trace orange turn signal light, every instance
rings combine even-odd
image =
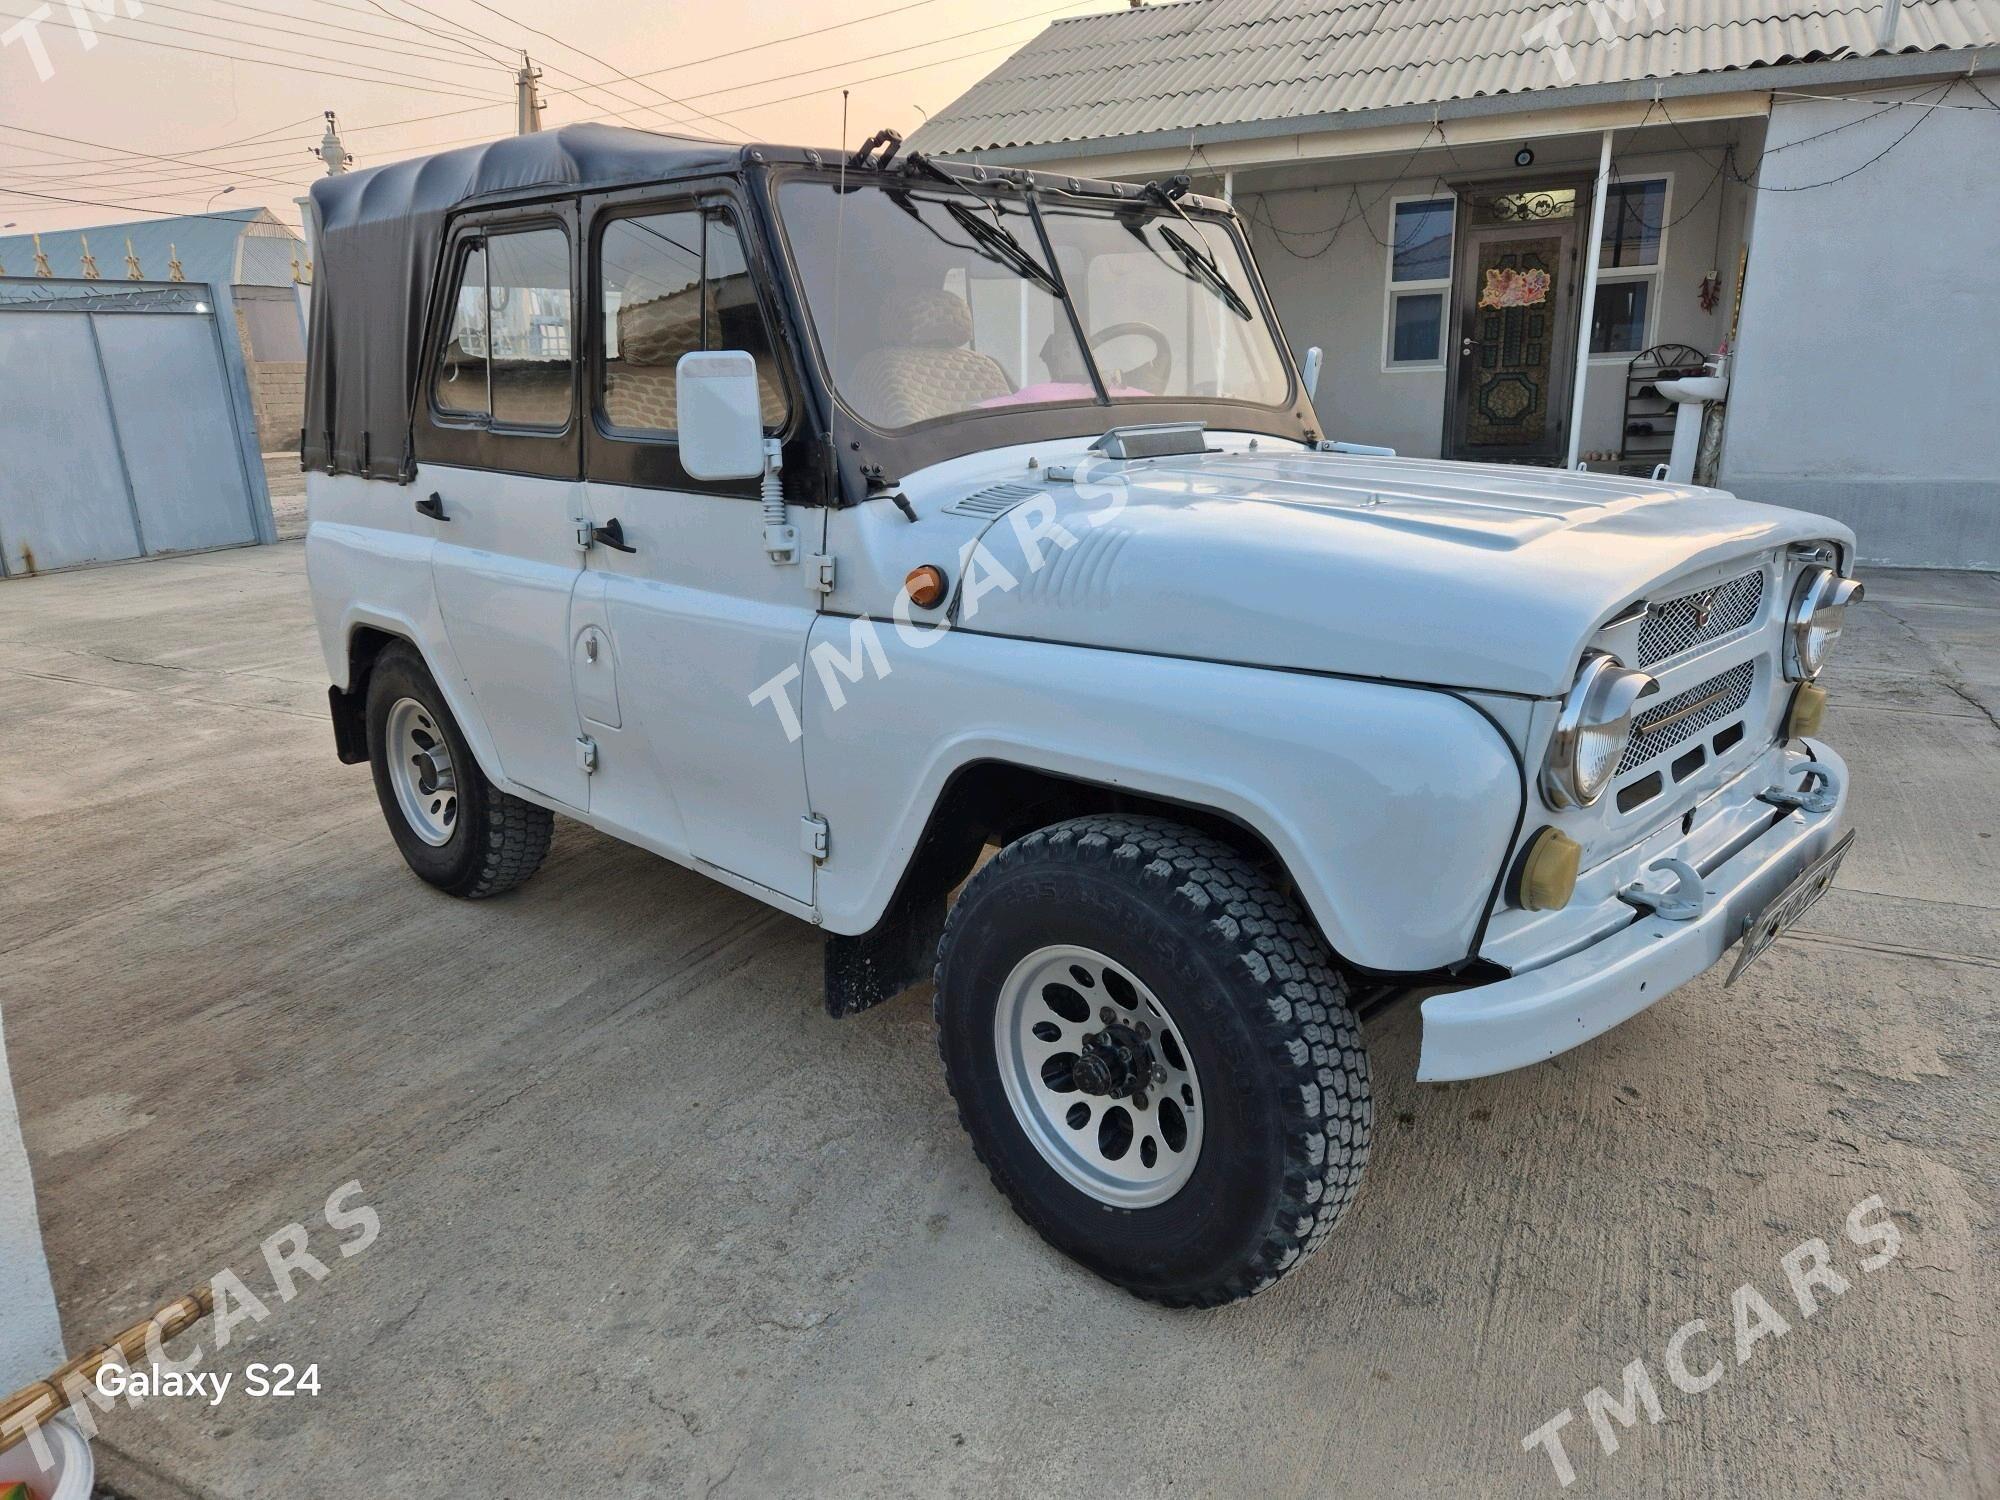
[[[948,582],[944,571],[935,565],[922,565],[910,571],[905,577],[904,588],[913,604],[921,608],[934,608],[943,602],[947,594]]]

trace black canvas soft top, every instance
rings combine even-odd
[[[457,209],[548,192],[593,191],[729,168],[741,159],[744,147],[595,124],[577,124],[316,180],[311,191],[319,229],[314,268],[302,456],[305,468],[397,480],[408,478],[411,402],[420,382],[421,347],[447,216]]]

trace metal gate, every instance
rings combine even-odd
[[[240,345],[218,325],[215,297],[204,284],[0,278],[0,575],[12,576],[154,554],[240,545],[276,539],[262,467],[257,453]]]

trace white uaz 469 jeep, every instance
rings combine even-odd
[[[1228,208],[1167,187],[1085,182],[865,151],[851,160],[579,126],[316,182],[319,237],[308,398],[309,568],[341,759],[370,762],[391,833],[420,877],[461,897],[502,893],[536,871],[560,811],[825,928],[827,1008],[854,1013],[935,972],[940,1051],[966,1127],[998,1187],[1052,1244],[1124,1287],[1169,1304],[1214,1304],[1257,1291],[1309,1253],[1355,1196],[1370,1144],[1370,1081],[1356,1016],[1421,989],[1421,1079],[1462,1079],[1535,1063],[1600,1034],[1739,949],[1752,957],[1833,878],[1846,785],[1842,761],[1814,738],[1824,694],[1813,683],[1851,597],[1851,535],[1826,519],[1663,483],[1332,451]]]

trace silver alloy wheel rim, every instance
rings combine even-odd
[[[457,828],[458,796],[448,742],[429,709],[416,699],[405,697],[396,701],[389,710],[385,728],[384,749],[389,777],[400,809],[411,830],[427,844],[438,848],[449,842]]]
[[[1045,1161],[1072,1185],[1098,1201],[1123,1208],[1151,1207],[1168,1201],[1185,1185],[1199,1159],[1205,1114],[1199,1082],[1178,1027],[1158,998],[1125,967],[1089,948],[1054,944],[1026,955],[1003,982],[995,1012],[995,1042],[1002,1084],[1018,1121]],[[1084,1093],[1072,1075],[1090,1037],[1107,1032],[1106,1014],[1116,1026],[1136,1033],[1142,1026],[1152,1068],[1137,1094],[1114,1097]]]

